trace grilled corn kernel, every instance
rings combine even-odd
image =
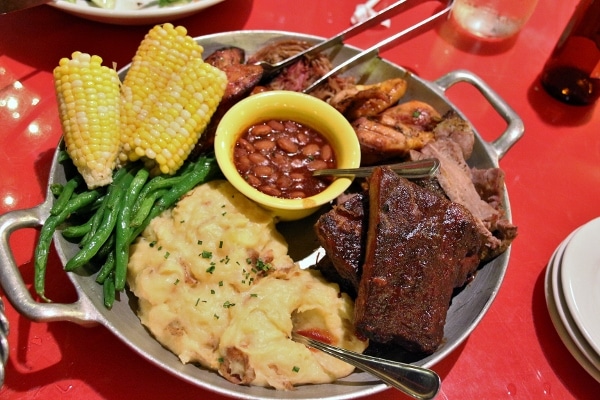
[[[140,45],[122,86],[121,121],[122,152],[119,156],[120,162],[132,161],[141,158],[152,161],[153,173],[173,174],[184,163],[210,119],[222,97],[227,83],[226,75],[218,69],[202,61],[203,48],[188,35],[185,28],[164,24],[153,27]]]
[[[134,154],[130,155],[130,159],[145,157],[156,162],[154,173],[173,174],[181,166],[194,147],[203,131],[208,124],[224,92],[227,80],[223,72],[205,63],[200,59],[192,59],[187,65],[174,75],[152,108],[150,115],[137,132],[132,142]]]
[[[183,27],[176,27],[168,23],[163,25],[156,25],[147,33],[138,48],[122,85],[121,124],[121,137],[123,148],[120,157],[121,161],[125,161],[133,151],[132,142],[136,135],[139,128],[150,114],[151,109],[158,98],[160,93],[174,74],[191,59],[202,57],[203,48],[187,35],[187,30]]]
[[[112,182],[112,172],[115,166],[120,146],[119,88],[120,82],[115,70],[102,65],[102,58],[80,52],[74,52],[71,58],[62,58],[53,73],[60,118],[67,151],[89,188],[104,186]]]

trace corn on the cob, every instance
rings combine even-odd
[[[192,150],[217,107],[224,92],[227,80],[223,72],[203,62],[200,58],[189,60],[187,65],[174,74],[151,109],[150,115],[145,120],[131,140],[133,153],[129,153],[129,159],[133,160],[143,157],[155,161],[154,173],[173,174],[183,163]]]
[[[81,52],[74,52],[71,58],[62,58],[53,73],[61,123],[67,151],[89,188],[103,186],[112,182],[112,174],[119,151],[120,143],[119,127],[120,123],[119,111],[120,85],[119,79],[115,70],[102,65],[102,58]]]
[[[163,25],[157,25],[149,31],[138,48],[122,86],[121,123],[122,152],[119,156],[120,162],[132,161],[142,157],[153,161],[157,168],[155,172],[170,174],[174,173],[187,157],[207,124],[223,94],[227,79],[223,72],[202,61],[203,48],[188,35],[185,28],[167,23]]]
[[[138,48],[122,86],[115,70],[103,66],[101,57],[78,52],[73,53],[72,59],[63,58],[54,72],[57,95],[67,150],[81,174],[90,188],[106,185],[112,181],[112,171],[116,166],[142,158],[155,173],[172,174],[182,165],[208,123],[223,95],[227,82],[226,73],[202,61],[203,48],[192,38],[188,36],[186,28],[167,24],[156,26],[150,30]]]

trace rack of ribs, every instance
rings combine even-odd
[[[352,236],[352,229],[341,235],[334,223],[343,224],[340,209],[357,207],[357,203],[342,204],[320,218],[316,225],[317,235],[334,266],[352,282],[358,282],[355,311],[355,327],[358,333],[377,343],[396,343],[410,352],[426,354],[434,353],[442,341],[444,325],[454,288],[462,286],[478,267],[480,261],[479,254],[484,241],[475,219],[466,208],[399,176],[387,167],[377,167],[369,180],[368,201],[360,203],[365,205],[364,213],[368,218],[354,219],[354,233],[358,224],[366,236],[362,253],[358,259],[343,253],[344,244],[331,245],[338,240],[350,243],[360,240],[362,233]],[[363,261],[357,271],[355,259]],[[353,270],[357,273],[353,278],[346,275]]]

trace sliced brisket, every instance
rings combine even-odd
[[[411,159],[435,157],[440,161],[440,169],[435,178],[446,195],[448,199],[464,206],[471,212],[477,221],[481,234],[486,237],[485,245],[481,249],[480,257],[481,261],[487,261],[497,256],[506,250],[517,236],[517,227],[508,221],[505,216],[502,195],[504,191],[504,179],[502,171],[497,168],[486,169],[482,170],[470,168],[464,158],[464,148],[449,137],[442,137],[428,144],[419,151],[411,151]]]

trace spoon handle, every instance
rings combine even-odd
[[[440,164],[438,159],[434,158],[429,158],[415,161],[411,161],[386,165],[396,172],[399,175],[408,179],[412,179],[425,178],[434,175],[438,171]],[[323,176],[327,175],[334,176],[344,176],[367,177],[371,175],[375,166],[371,167],[367,167],[340,169],[322,169],[313,171],[313,176]]]
[[[8,320],[4,312],[4,303],[0,297],[0,388],[2,388],[4,382],[6,370],[6,365],[8,357],[9,349],[8,341],[9,325]]]
[[[357,353],[326,344],[306,337],[292,331],[292,339],[297,342],[307,345],[346,362],[361,370],[371,374],[399,390],[417,399],[433,399],[437,394],[441,386],[441,382],[440,378],[435,371],[428,369],[404,363],[396,362]]]

